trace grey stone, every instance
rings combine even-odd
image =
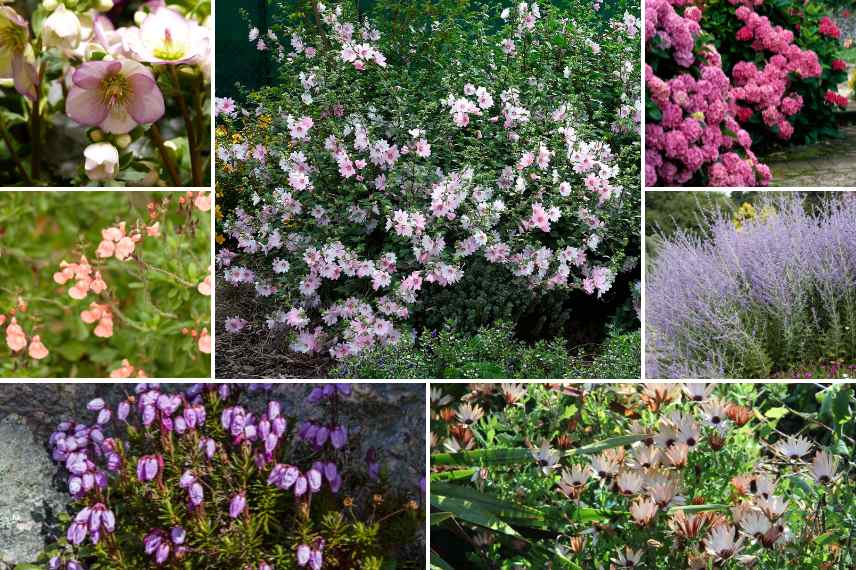
[[[56,469],[43,446],[37,443],[31,430],[20,416],[11,413],[0,422],[0,565],[21,563],[33,561],[44,547],[46,537],[52,533],[51,522],[56,514],[64,510],[67,498],[53,487],[53,479]]]

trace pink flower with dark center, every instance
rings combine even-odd
[[[151,72],[142,64],[126,59],[111,61],[96,61],[86,62],[76,69],[72,77],[73,85],[66,100],[66,114],[75,121],[85,126],[97,126],[110,133],[121,134],[129,132],[139,124],[153,123],[161,118],[165,111],[164,99]]]

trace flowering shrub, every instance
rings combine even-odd
[[[433,568],[491,568],[495,567],[593,569],[650,568],[726,569],[849,568],[856,560],[853,541],[856,494],[852,421],[855,398],[850,385],[816,386],[728,384],[581,385],[535,384],[434,385],[432,396],[431,553]]]
[[[752,150],[785,141],[809,143],[838,134],[834,111],[843,106],[836,86],[846,78],[844,62],[838,58],[838,29],[830,18],[822,15],[824,5],[816,3],[760,2],[729,1],[708,3],[703,7],[664,0],[652,0],[646,13],[646,84],[648,93],[646,143],[646,184],[651,185],[681,185],[742,186],[766,185],[770,179],[769,169],[758,162]]]
[[[243,401],[239,385],[195,385],[182,392],[171,392],[155,384],[140,384],[134,394],[112,405],[99,398],[86,406],[95,418],[87,422],[62,422],[50,438],[52,456],[68,473],[68,489],[75,501],[66,536],[44,553],[50,570],[115,567],[131,569],[169,567],[269,570],[288,568],[368,568],[376,570],[395,563],[395,554],[412,542],[424,519],[417,482],[410,493],[400,496],[386,485],[386,475],[373,448],[365,459],[353,457],[356,432],[340,421],[352,388],[347,384],[327,384],[311,391],[306,403],[323,414],[317,423],[307,419],[300,422],[276,400],[271,400],[257,413]],[[419,560],[404,561],[402,567],[418,568]]]
[[[769,378],[772,374],[787,375],[791,370],[834,362],[837,370],[856,362],[856,246],[851,236],[856,229],[856,201],[850,193],[832,196],[813,211],[803,205],[802,196],[785,195],[733,220],[724,215],[710,214],[706,240],[680,232],[663,240],[647,279],[648,364],[645,375],[652,378]]]
[[[211,11],[210,1],[151,4],[108,0],[67,1],[44,0],[29,15],[10,5],[0,7],[0,79],[4,88],[0,106],[0,132],[4,143],[0,149],[0,184],[13,185],[204,186],[207,182],[210,117],[210,48],[213,40],[207,24]]]
[[[210,377],[210,308],[211,304],[210,221],[211,200],[209,193],[7,192],[0,194],[0,217],[5,220],[0,293],[0,326],[5,331],[6,343],[1,349],[0,375],[9,377]]]
[[[433,291],[456,286],[472,264],[486,262],[502,269],[502,278],[525,285],[529,299],[551,290],[580,291],[598,298],[609,292],[619,272],[628,266],[626,252],[636,219],[639,110],[637,84],[636,18],[630,13],[601,30],[590,6],[581,6],[575,20],[558,9],[523,3],[499,15],[474,13],[459,20],[437,20],[403,40],[383,34],[375,21],[354,22],[346,9],[319,5],[317,26],[250,32],[250,40],[271,51],[281,65],[281,85],[252,94],[248,118],[242,120],[231,99],[218,100],[218,182],[224,192],[240,192],[234,213],[226,213],[222,228],[229,241],[216,257],[225,282],[257,297],[265,318],[248,320],[253,315],[228,315],[227,330],[243,333],[268,329],[290,336],[292,350],[346,358],[376,346],[393,344],[419,320]]]

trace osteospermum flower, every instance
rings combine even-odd
[[[787,439],[781,440],[773,446],[774,451],[780,455],[790,460],[796,460],[809,453],[811,449],[812,445],[810,441],[800,436],[789,436]]]
[[[638,499],[631,504],[630,509],[631,515],[636,523],[641,526],[648,526],[656,515],[658,508],[657,504],[653,501],[647,498],[642,499]]]
[[[644,550],[635,550],[628,546],[627,545],[623,551],[619,551],[616,558],[610,560],[619,568],[634,568],[638,566],[644,553]]]
[[[830,454],[822,450],[816,453],[812,463],[812,474],[816,481],[821,484],[826,485],[830,483],[834,477],[838,466],[839,458]]]
[[[126,41],[130,50],[140,61],[161,64],[175,64],[186,63],[207,57],[210,42],[208,30],[194,21],[186,18],[174,10],[161,6],[153,13],[147,16],[139,28],[133,28],[127,31]]]
[[[745,537],[736,538],[736,530],[732,525],[723,524],[713,528],[707,537],[703,541],[708,553],[719,561],[728,560],[739,552],[742,548]]]
[[[551,448],[550,444],[547,440],[543,440],[539,448],[530,450],[533,457],[538,464],[544,474],[548,474],[554,468],[558,466],[558,463],[561,456],[560,452]]]
[[[72,77],[73,84],[66,100],[66,114],[75,121],[86,126],[97,126],[109,133],[120,134],[128,133],[139,124],[148,124],[159,120],[165,113],[164,99],[151,72],[143,65],[137,62],[125,59],[107,61],[92,61],[86,62],[76,69]]]
[[[477,422],[484,416],[484,411],[479,405],[471,405],[467,403],[463,403],[458,407],[457,414],[458,420],[462,423],[468,426]]]

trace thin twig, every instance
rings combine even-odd
[[[175,164],[172,160],[165,145],[157,123],[153,123],[149,131],[151,139],[157,148],[166,169],[174,186],[181,186],[181,180]]]
[[[178,101],[186,128],[190,155],[193,186],[202,186],[201,173],[199,166],[198,147],[198,143],[191,115],[182,91],[177,71],[175,65],[168,65],[170,74],[174,85],[176,98]]]

